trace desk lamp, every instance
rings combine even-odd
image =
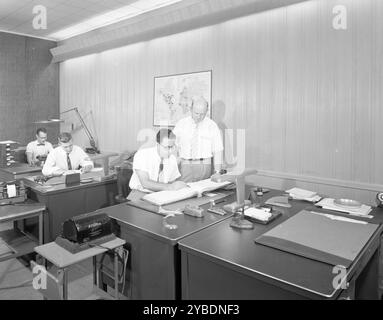
[[[249,168],[239,172],[229,172],[220,176],[217,179],[213,178],[213,181],[227,181],[236,183],[236,193],[237,201],[223,207],[226,210],[228,210],[235,214],[230,225],[232,227],[242,229],[252,229],[254,224],[249,221],[244,219],[244,209],[246,204],[245,199],[245,177],[256,174],[257,170],[253,168]]]
[[[73,111],[75,112],[81,124],[81,125],[85,132],[89,140],[89,142],[91,147],[90,148],[86,148],[86,152],[91,154],[100,153],[100,151],[97,146],[95,140],[92,135],[80,113],[79,112],[77,107],[76,107],[60,112],[60,115]],[[33,123],[37,124],[43,124],[60,123],[65,121],[61,119],[48,119],[50,120],[46,120],[36,121]]]

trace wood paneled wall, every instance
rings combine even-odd
[[[383,150],[380,140],[383,136],[383,0],[314,0],[237,19],[219,24],[63,62],[60,69],[60,109],[64,110],[77,105],[86,121],[97,135],[101,149],[119,151],[136,149],[142,144],[136,137],[143,128],[152,129],[153,91],[153,78],[157,76],[204,70],[213,70],[213,115],[222,128],[244,129],[246,137],[246,165],[260,168],[260,175],[252,180],[273,187],[303,186],[337,197],[344,196],[372,203],[377,190],[383,190]],[[340,4],[345,5],[348,15],[348,30],[335,30],[332,25],[333,7]],[[85,134],[79,131],[75,137],[82,143],[86,144]],[[236,144],[226,143],[227,150],[235,152]]]
[[[14,140],[24,145],[35,138],[35,132],[39,125],[33,123],[34,121],[58,117],[59,111],[59,66],[51,63],[52,57],[49,50],[55,46],[55,42],[0,32],[0,140]],[[50,141],[55,142],[59,128],[56,124],[47,126]]]

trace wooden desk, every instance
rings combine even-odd
[[[4,245],[8,246],[12,250],[8,253],[0,254],[0,261],[2,261],[18,257],[33,252],[35,246],[43,244],[43,215],[45,210],[45,206],[40,204],[31,202],[31,203],[23,205],[12,205],[0,206],[0,223],[13,222],[14,228],[0,232],[0,242],[4,241]],[[38,242],[30,236],[24,233],[17,228],[15,222],[26,219],[32,218],[37,216],[39,220],[39,225]]]
[[[115,293],[115,298],[118,299],[118,258],[116,249],[122,247],[125,243],[123,239],[116,238],[116,239],[100,244],[96,247],[87,249],[83,251],[73,254],[60,246],[54,242],[49,243],[35,248],[35,251],[45,259],[53,263],[60,270],[57,272],[63,272],[63,280],[62,284],[63,288],[63,300],[68,300],[68,281],[67,272],[69,267],[73,265],[89,258],[93,258],[94,270],[93,269],[94,283],[97,286],[97,279],[96,262],[95,260],[97,255],[104,253],[110,250],[114,252],[114,271]]]
[[[0,168],[0,181],[10,181],[23,178],[29,176],[31,176],[41,174],[42,167],[32,167],[30,166],[26,163],[21,163],[11,167],[5,168]]]
[[[182,277],[182,299],[227,299],[231,300],[238,299],[335,299],[340,298],[377,299],[378,265],[380,238],[382,231],[382,224],[371,238],[363,250],[348,270],[350,286],[348,290],[334,290],[332,283],[336,274],[332,273],[333,267],[329,265],[268,247],[254,244],[254,239],[305,208],[310,207],[309,203],[301,201],[289,201],[294,205],[289,209],[283,209],[283,216],[268,225],[255,224],[254,230],[237,230],[230,227],[230,219],[217,224],[187,237],[179,242],[181,253]],[[383,223],[383,210],[374,209],[375,218],[368,222]],[[263,196],[265,202],[269,197],[282,194],[282,192],[273,191]],[[315,211],[325,211],[315,207]]]
[[[40,185],[28,179],[24,178],[25,186],[30,189],[29,197],[33,200],[37,201],[45,205],[47,209],[47,214],[44,223],[44,242],[53,241],[61,232],[61,226],[64,221],[72,217],[77,215],[94,211],[114,204],[114,197],[117,193],[117,188],[116,177],[110,180],[99,182],[94,181],[89,183],[66,186],[65,184],[49,185],[49,179],[46,185]]]
[[[185,215],[176,216],[169,221],[175,224],[179,227],[174,230],[166,229],[163,225],[163,220],[164,216],[141,209],[132,207],[125,203],[100,210],[97,211],[108,214],[111,218],[115,219],[120,229],[119,235],[122,239],[126,240],[130,253],[128,265],[130,273],[131,299],[176,299],[180,298],[181,291],[180,272],[180,257],[177,245],[178,241],[200,230],[210,227],[219,222],[229,218],[231,215],[221,216],[213,213],[205,212],[204,218],[198,218]],[[235,196],[231,194],[227,201],[233,201]],[[206,209],[210,206],[208,204],[201,207]]]

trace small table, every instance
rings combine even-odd
[[[114,264],[115,298],[118,299],[118,260],[117,249],[121,247],[125,244],[125,240],[117,238],[107,242],[99,244],[95,247],[90,248],[74,254],[63,248],[53,241],[49,243],[35,248],[35,251],[45,259],[53,263],[59,270],[63,272],[63,299],[68,300],[68,281],[67,270],[72,265],[80,262],[89,258],[93,258],[93,266],[94,284],[97,285],[96,256],[110,250],[114,251]]]
[[[45,205],[33,202],[29,204],[15,205],[10,205],[0,206],[0,223],[13,222],[14,226],[14,229],[7,230],[0,232],[0,240],[2,239],[7,247],[8,246],[11,252],[7,252],[3,254],[0,253],[0,262],[10,259],[19,257],[33,252],[36,245],[43,245],[43,215],[46,209]],[[39,221],[39,227],[38,242],[29,235],[19,230],[16,225],[16,221],[27,219],[34,217],[38,217]]]

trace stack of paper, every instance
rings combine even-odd
[[[251,207],[252,208],[249,208],[244,211],[244,215],[258,220],[264,221],[268,221],[272,215],[272,213],[268,211]]]
[[[321,198],[316,192],[298,188],[291,188],[293,189],[286,190],[291,198],[297,200],[303,200],[311,202],[316,202],[322,199]]]
[[[231,183],[227,181],[223,182],[214,182],[209,179],[207,179],[192,183],[188,183],[188,188],[184,188],[176,191],[162,191],[149,194],[144,196],[142,199],[152,204],[160,206],[194,197],[195,196],[200,196],[203,192],[207,192],[217,190]]]
[[[361,207],[355,208],[351,208],[353,207],[348,208],[345,206],[341,206],[337,205],[334,203],[334,199],[330,198],[324,198],[319,202],[315,205],[322,207],[324,209],[332,210],[336,211],[345,212],[350,214],[362,216],[367,216],[372,210],[371,206],[363,205]]]

